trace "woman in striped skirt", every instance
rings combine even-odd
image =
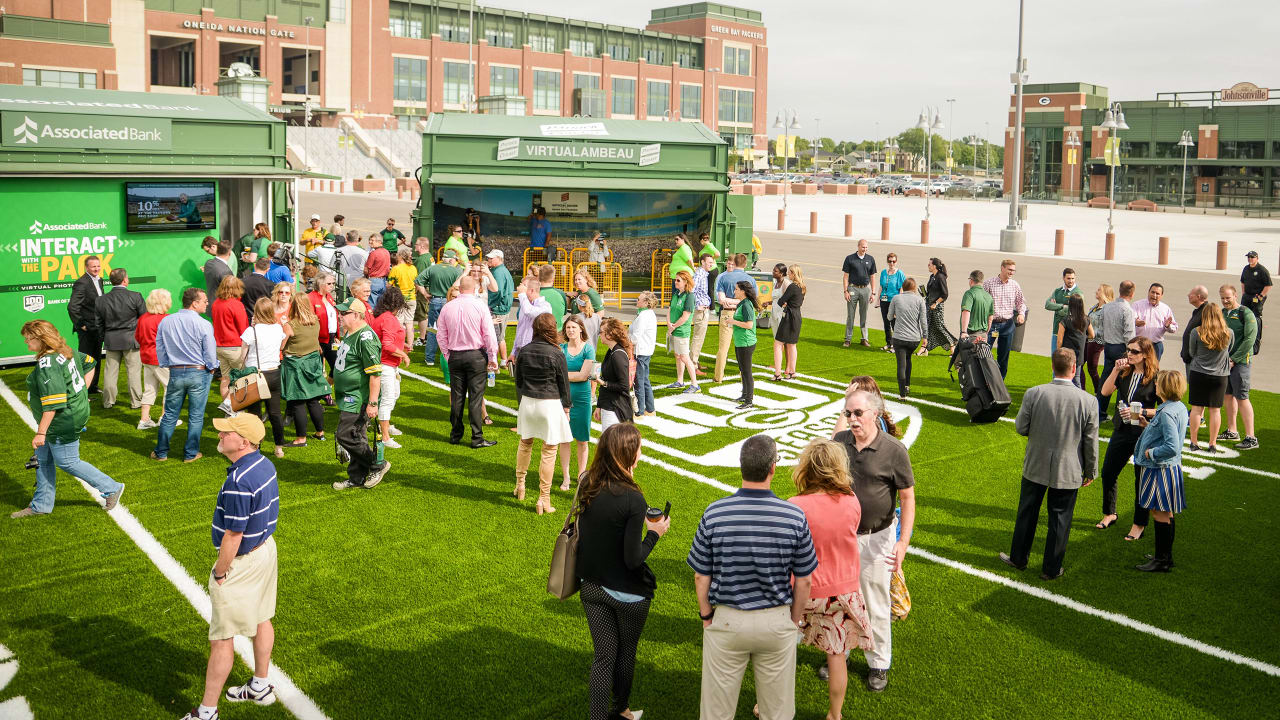
[[[1181,399],[1187,388],[1185,377],[1178,371],[1160,371],[1156,378],[1156,391],[1160,404],[1155,415],[1148,422],[1145,417],[1139,417],[1144,429],[1135,448],[1134,458],[1139,470],[1138,504],[1149,509],[1155,525],[1155,551],[1146,563],[1135,566],[1138,570],[1146,572],[1168,572],[1173,568],[1172,549],[1174,538],[1174,515],[1185,509],[1183,474],[1181,463],[1183,440],[1187,431],[1189,414]]]
[[[917,352],[921,357],[936,347],[945,347],[949,354],[957,341],[946,326],[944,304],[949,295],[946,266],[939,258],[934,257],[929,260],[928,267],[930,274],[926,287],[926,304],[928,325],[926,345]]]

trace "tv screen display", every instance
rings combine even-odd
[[[146,182],[126,183],[126,226],[128,232],[154,232],[196,230],[213,230],[216,226],[216,190],[214,181],[175,181],[171,182]]]

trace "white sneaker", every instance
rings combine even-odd
[[[159,426],[157,422],[143,419],[138,422],[137,429],[142,430],[153,429]]]
[[[388,439],[383,442],[384,447],[388,448],[399,449],[402,447],[396,440],[392,439]]]
[[[393,425],[389,425],[389,434],[392,436],[399,436],[403,434],[397,427]]]
[[[372,488],[381,482],[390,469],[392,465],[390,461],[384,460],[382,467],[371,472],[366,478],[363,487],[367,489]]]
[[[241,686],[226,688],[225,697],[228,701],[233,702],[250,701],[259,705],[268,705],[274,703],[276,699],[273,685],[268,685],[263,691],[253,691],[251,683],[247,683]]]
[[[195,708],[183,716],[180,720],[201,720],[198,712],[198,708]],[[219,720],[219,714],[215,711],[209,720]]]
[[[356,486],[348,480],[342,480],[340,481],[335,481],[332,486],[336,490],[343,490],[348,489]]]

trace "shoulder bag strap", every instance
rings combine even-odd
[[[259,372],[265,372],[262,368],[260,353],[260,344],[256,329],[256,323],[252,326],[255,340],[255,356],[257,363],[257,368]]]
[[[575,490],[569,511],[568,511],[565,522],[562,528],[562,533],[567,532],[572,524],[576,535],[577,530],[576,526],[577,522],[577,500],[580,489],[581,478],[579,478],[579,484]]]

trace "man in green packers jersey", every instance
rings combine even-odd
[[[56,489],[56,472],[58,468],[94,487],[103,496],[108,512],[115,507],[125,487],[79,457],[79,435],[86,427],[90,414],[87,386],[96,368],[93,358],[71,350],[51,323],[43,320],[33,320],[24,324],[21,331],[28,347],[36,358],[36,364],[27,379],[28,400],[31,411],[38,424],[32,444],[38,464],[36,490],[29,506],[11,514],[12,519],[46,515],[53,511]]]
[[[381,344],[376,334],[365,322],[367,308],[358,298],[352,298],[336,306],[344,332],[333,365],[334,390],[340,413],[336,437],[339,459],[347,463],[348,479],[334,482],[333,487],[339,490],[355,487],[371,488],[380,482],[391,467],[391,462],[381,459],[381,442],[375,452],[368,439],[368,424],[376,414],[381,388]]]

